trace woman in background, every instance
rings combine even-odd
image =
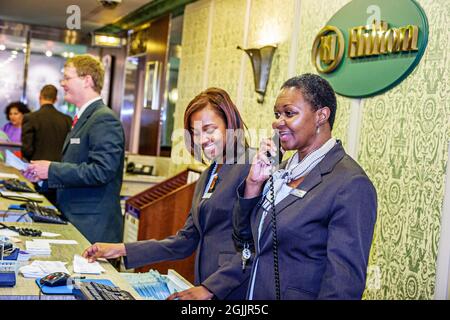
[[[237,109],[226,92],[217,88],[209,88],[198,95],[189,103],[184,116],[184,127],[186,135],[186,146],[197,160],[207,159],[212,164],[201,175],[196,185],[190,212],[183,228],[174,235],[162,240],[147,240],[124,244],[96,243],[84,251],[83,256],[91,261],[101,257],[109,259],[124,256],[126,268],[133,268],[162,261],[184,259],[196,251],[195,274],[195,287],[184,291],[172,294],[168,299],[190,300],[223,299],[244,299],[248,283],[249,271],[243,273],[241,259],[235,248],[232,238],[232,219],[233,205],[236,200],[236,188],[246,177],[250,169],[248,150],[243,131],[245,126]]]
[[[22,143],[21,142],[22,123],[24,114],[31,112],[26,105],[20,101],[16,101],[9,104],[5,109],[5,113],[6,117],[9,122],[4,125],[2,129],[8,136],[9,140],[12,142]]]

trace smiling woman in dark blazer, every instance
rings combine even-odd
[[[248,299],[360,299],[365,287],[366,271],[376,217],[377,203],[375,188],[361,167],[344,151],[341,142],[332,137],[331,132],[336,111],[336,99],[334,91],[327,81],[317,75],[306,74],[285,81],[275,103],[273,128],[278,131],[282,148],[295,151],[292,157],[285,162],[274,172],[266,152],[274,155],[275,149],[271,140],[263,141],[246,180],[238,189],[239,198],[235,210],[235,235],[241,242],[254,241],[256,250],[249,286]]]
[[[223,89],[211,88],[201,93],[190,102],[185,112],[184,121],[188,149],[197,158],[202,155],[213,163],[202,174],[197,182],[190,213],[183,228],[174,235],[163,240],[149,240],[123,244],[115,244],[97,243],[85,250],[83,256],[92,261],[100,257],[113,258],[124,256],[126,267],[132,268],[162,261],[181,259],[189,256],[196,250],[195,271],[195,287],[172,295],[169,299],[210,299],[214,297],[220,299],[244,299],[247,288],[249,272],[242,272],[240,255],[236,251],[232,238],[232,217],[233,205],[236,200],[236,188],[246,177],[250,169],[247,144],[243,134],[244,124],[236,107]]]

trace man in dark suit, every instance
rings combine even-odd
[[[111,109],[104,104],[100,96],[103,83],[104,70],[100,61],[91,55],[80,55],[67,60],[64,69],[64,75],[61,84],[65,92],[65,100],[74,104],[78,110],[73,122],[72,129],[64,142],[62,162],[38,161],[32,161],[25,174],[31,181],[47,180],[49,187],[57,188],[57,199],[59,208],[69,220],[91,242],[121,242],[123,237],[123,221],[120,204],[120,192],[122,180],[124,159],[124,133],[120,121]]]
[[[56,110],[53,105],[57,98],[57,88],[52,85],[46,85],[41,90],[39,100],[41,106],[39,110],[25,115],[22,124],[22,154],[25,159],[29,160],[38,160],[61,161],[62,155],[62,149],[65,139],[71,128],[72,119],[68,116]]]

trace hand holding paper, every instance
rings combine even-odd
[[[105,269],[97,262],[89,263],[87,259],[84,258],[79,255],[74,255],[73,268],[73,269],[75,273],[86,274],[101,274],[101,272],[105,272]]]
[[[39,160],[37,161],[31,161],[31,163],[26,171],[26,175],[29,174],[36,177],[41,180],[45,180],[48,179],[48,175],[49,167],[51,163],[50,161],[43,160]]]
[[[31,182],[36,183],[40,181],[38,177],[35,175],[34,171],[28,170],[28,169],[26,170],[21,172],[25,178]]]

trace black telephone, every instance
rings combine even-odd
[[[282,161],[284,153],[284,150],[282,149],[279,134],[277,130],[276,130],[271,139],[274,143],[277,149],[277,154],[274,156],[271,155],[269,151],[266,152],[266,156],[270,159],[272,164],[275,165],[276,163],[277,167]]]
[[[127,163],[126,168],[126,172],[132,174],[149,175],[153,175],[153,166],[149,165],[136,164],[133,162],[129,162],[131,163]]]

